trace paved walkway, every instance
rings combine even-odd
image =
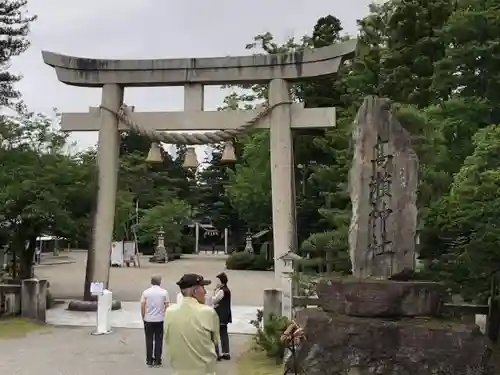
[[[241,271],[225,270],[225,256],[200,253],[200,255],[188,255],[181,259],[165,264],[148,263],[148,257],[141,257],[141,268],[111,268],[110,277],[110,286],[115,298],[124,301],[138,301],[143,290],[149,286],[151,276],[157,274],[162,276],[163,280],[162,284],[174,299],[179,289],[175,284],[184,273],[198,273],[213,281],[215,286],[215,276],[223,270],[227,273],[232,294],[232,302],[234,306],[263,306],[263,289],[276,287],[274,273],[267,271]],[[35,267],[35,274],[38,278],[50,280],[50,292],[58,299],[80,299],[83,294],[83,285],[85,277],[86,252],[74,251],[61,253],[66,259],[75,263],[51,265],[43,265]]]
[[[101,336],[92,336],[90,328],[54,328],[30,335],[21,339],[0,340],[0,375],[115,375],[152,374],[173,375],[166,365],[164,368],[147,368],[144,363],[145,358],[144,337],[140,330],[119,329],[109,335]],[[249,336],[239,335],[230,335],[232,356],[236,358],[247,348]],[[237,375],[235,367],[235,360],[219,362],[216,375]]]
[[[61,326],[96,327],[96,312],[76,312],[66,310],[68,304],[61,304],[47,311],[47,323],[52,325]],[[113,328],[125,328],[142,329],[143,325],[140,313],[140,306],[139,302],[122,302],[122,310],[111,311],[111,325]],[[250,323],[250,321],[256,319],[257,307],[251,306],[232,306],[233,323],[229,325],[229,333],[240,334],[251,334],[255,333],[255,328]]]

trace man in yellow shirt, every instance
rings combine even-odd
[[[204,280],[202,276],[195,274],[185,274],[177,283],[183,295],[182,303],[173,305],[167,308],[165,315],[165,332],[164,332],[168,358],[175,375],[215,375],[216,354],[214,343],[219,341],[219,320],[215,311],[212,307],[205,305],[205,286],[210,284],[211,280]]]

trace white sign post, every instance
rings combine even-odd
[[[96,327],[96,331],[91,334],[94,335],[103,335],[108,334],[112,332],[111,328],[111,324],[110,317],[111,319],[112,301],[112,292],[104,288],[104,284],[101,282],[92,282],[90,288],[91,294],[96,295],[98,299],[97,302]]]
[[[114,266],[122,267],[124,263],[124,245],[125,247],[124,241],[116,241],[112,243],[111,256],[111,265]]]

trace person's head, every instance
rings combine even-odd
[[[228,281],[227,275],[223,272],[219,274],[216,277],[219,281],[221,285],[227,285]]]
[[[185,297],[191,297],[196,299],[200,303],[205,303],[205,297],[206,293],[205,286],[210,285],[212,281],[206,280],[200,275],[194,274],[186,274],[181,277],[177,284],[181,290],[182,295]]]
[[[161,284],[162,279],[161,276],[157,275],[155,275],[151,277],[151,285],[153,285],[160,286]]]

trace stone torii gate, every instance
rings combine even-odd
[[[96,215],[93,226],[94,274],[91,279],[108,286],[110,257],[114,219],[119,161],[119,131],[133,129],[167,142],[171,139],[165,136],[175,136],[177,143],[201,144],[200,134],[155,133],[159,131],[197,131],[222,130],[216,133],[230,139],[244,132],[249,126],[270,129],[270,155],[272,178],[273,243],[275,254],[275,275],[280,279],[284,266],[279,258],[291,250],[296,251],[296,223],[292,137],[292,128],[335,127],[335,108],[304,109],[301,104],[291,102],[288,83],[321,76],[329,76],[336,73],[343,59],[353,57],[357,41],[353,40],[340,44],[291,54],[206,58],[132,60],[114,60],[74,57],[43,51],[42,55],[45,63],[55,68],[58,79],[67,85],[102,88],[101,106],[86,113],[63,113],[61,126],[63,131],[98,131],[98,186]],[[241,84],[256,84],[269,84],[269,105],[267,110],[203,111],[204,85]],[[125,87],[155,87],[160,86],[184,86],[184,112],[124,112],[123,101]],[[221,140],[206,133],[203,143],[215,143]],[[185,139],[178,140],[178,136],[189,136]]]

